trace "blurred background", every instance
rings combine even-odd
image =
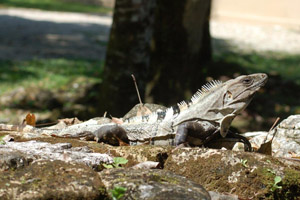
[[[28,112],[36,114],[38,123],[55,122],[58,118],[75,117],[84,120],[103,115],[105,111],[116,117],[123,117],[138,101],[131,74],[135,74],[143,102],[154,103],[169,106],[184,99],[189,99],[205,82],[215,79],[224,81],[242,74],[261,72],[267,73],[270,77],[268,83],[253,100],[245,112],[234,121],[233,126],[241,132],[255,130],[268,130],[278,116],[283,119],[292,114],[300,114],[300,2],[296,0],[243,0],[175,0],[171,1],[163,0],[151,1],[140,0],[0,0],[0,123],[20,124]]]

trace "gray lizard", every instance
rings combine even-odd
[[[183,101],[165,110],[157,111],[149,115],[130,118],[124,120],[124,123],[120,124],[109,123],[103,125],[93,133],[99,142],[106,142],[114,145],[119,139],[132,145],[147,143],[158,145],[173,145],[188,144],[194,146],[202,146],[218,135],[225,137],[229,132],[229,128],[233,119],[247,107],[256,92],[267,82],[268,76],[262,72],[257,74],[245,75],[227,81],[223,83],[220,81],[211,81],[205,85],[193,95],[189,102]],[[230,136],[245,143],[245,150],[251,150],[251,146],[247,139],[231,132]]]

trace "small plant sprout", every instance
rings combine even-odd
[[[127,190],[128,189],[120,186],[116,186],[111,190],[110,190],[112,197],[113,200],[118,200],[122,197],[123,197],[125,193]]]
[[[282,180],[280,176],[275,176],[274,181],[274,183],[271,189],[272,193],[273,192],[277,189],[282,189],[282,186],[278,186],[278,185]]]
[[[245,168],[249,167],[247,163],[248,162],[247,159],[242,159],[240,160],[242,164]]]
[[[128,160],[122,157],[114,157],[113,160],[114,162],[111,164],[103,164],[104,167],[108,169],[111,168],[121,168],[122,163],[123,164],[125,164],[129,161]]]

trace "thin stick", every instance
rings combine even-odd
[[[137,84],[136,80],[134,75],[132,73],[131,77],[132,76],[135,86],[139,100],[140,104],[143,104],[141,99],[140,96]]]
[[[53,122],[46,123],[36,124],[36,127],[42,126],[49,125],[57,124],[59,122],[57,121]]]
[[[270,129],[269,132],[273,130],[273,129],[280,119],[280,117],[277,117],[277,118]]]
[[[280,119],[280,117],[277,117],[277,118],[270,129],[264,141],[265,144],[266,142],[266,141],[270,132],[274,129],[275,125],[277,124]],[[272,141],[276,133],[277,132],[275,132],[271,140]]]

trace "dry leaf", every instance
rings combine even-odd
[[[123,122],[122,118],[120,118],[110,117],[112,118],[112,122],[118,124],[123,124]]]
[[[265,143],[263,143],[260,147],[257,152],[260,153],[268,155],[272,155],[272,142],[275,136],[276,136],[277,130],[276,128],[273,134],[273,136],[271,140],[267,142],[266,141],[268,137],[268,135],[273,129],[280,119],[279,117],[278,117],[270,129],[265,139]]]
[[[26,124],[26,125],[30,125],[34,127],[35,127],[36,123],[36,118],[34,114],[32,113],[28,113],[26,116],[25,120]]]
[[[70,118],[60,119],[57,121],[62,122],[64,123],[68,126],[81,123],[83,122],[81,121],[76,117],[72,118]]]
[[[262,144],[258,150],[257,152],[260,153],[268,155],[272,155],[272,140],[271,140],[267,142]]]
[[[297,154],[294,152],[289,152],[287,153],[291,154],[291,158],[300,159],[299,155],[298,157]]]
[[[147,108],[144,104],[140,104],[138,108],[136,116],[140,116],[149,115],[153,112],[149,111],[151,110]]]

